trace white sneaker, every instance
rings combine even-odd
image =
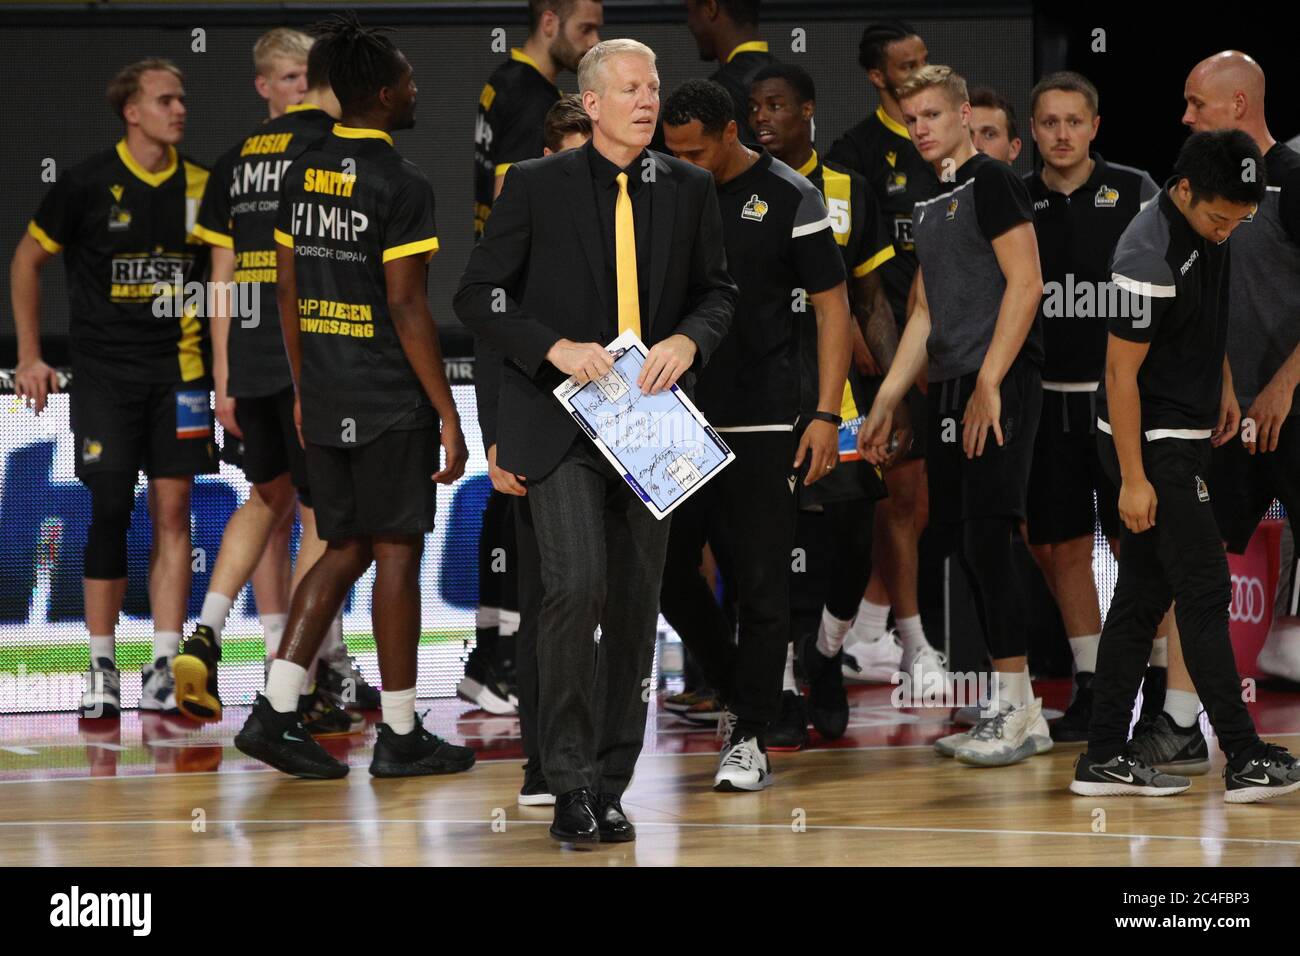
[[[1300,682],[1300,626],[1290,622],[1285,623],[1277,622],[1269,632],[1264,645],[1257,657],[1257,666],[1264,672],[1295,682]]]
[[[81,698],[79,713],[82,718],[118,718],[120,714],[120,675],[113,662],[107,658],[100,658],[92,664],[86,675],[86,687]]]
[[[767,754],[759,749],[757,737],[747,737],[734,744],[727,745],[721,752],[718,769],[715,775],[714,790],[724,792],[747,791],[759,791],[771,784],[771,773]]]
[[[142,669],[142,688],[139,709],[145,711],[179,714],[175,693],[175,681],[172,669],[172,657],[161,656],[152,664],[146,664]]]
[[[935,649],[927,642],[923,647],[909,654],[906,650],[902,650],[898,671],[908,673],[914,694],[918,694],[922,692],[938,694],[942,700],[952,700],[955,691],[953,678],[947,667],[947,656]],[[942,675],[942,691],[936,682],[938,678],[933,675]]]
[[[969,740],[957,747],[954,756],[960,762],[978,766],[1004,766],[1016,763],[1040,752],[1034,738],[1040,731],[1047,733],[1045,721],[1041,728],[1037,726],[1042,720],[1040,699],[1035,698],[1027,707],[1008,706],[993,716],[984,718],[969,732]]]
[[[1054,745],[1046,720],[1041,711],[1041,699],[1035,699],[1032,706],[1037,708],[1037,717],[1030,723],[1029,738],[1034,746],[1035,755],[1044,753],[1052,749]],[[971,738],[971,730],[959,732],[940,738],[934,742],[933,749],[938,755],[946,757],[955,757],[957,750]],[[960,709],[971,713],[971,725],[977,724],[980,719],[981,708],[972,707]],[[958,717],[954,717],[954,723],[963,723]]]
[[[970,731],[961,731],[937,739],[933,745],[934,752],[940,756],[951,758],[955,757],[957,749],[969,741],[971,736]]]
[[[894,674],[898,671],[902,657],[902,648],[893,629],[871,639],[863,639],[850,632],[843,646],[842,670],[845,680],[862,683],[891,683]]]

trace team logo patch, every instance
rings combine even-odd
[[[109,187],[110,191],[113,196],[115,201],[120,202],[122,196],[124,192],[124,187],[118,184],[115,184]]]
[[[1200,502],[1208,502],[1210,499],[1208,488],[1204,480],[1198,474],[1195,478],[1197,497]]]
[[[1094,198],[1095,207],[1102,208],[1110,208],[1116,206],[1119,196],[1118,190],[1103,184],[1099,188]]]
[[[83,439],[81,456],[83,463],[89,464],[98,462],[102,459],[103,447],[102,442],[91,438],[87,437]]]
[[[741,216],[744,219],[761,222],[770,208],[767,203],[754,194],[742,209]]]
[[[896,164],[897,155],[896,151],[891,150],[886,152],[885,157],[888,164],[892,169]]]
[[[896,195],[905,191],[907,187],[907,177],[904,172],[895,171],[887,178],[886,187],[886,191],[887,195]]]
[[[954,222],[959,204],[959,200],[955,197],[953,197],[948,205],[945,220]]]
[[[211,437],[210,394],[207,390],[177,391],[177,418],[176,435],[178,439],[207,438]]]
[[[130,225],[132,217],[130,211],[114,203],[110,208],[108,215],[108,231],[124,231],[128,229]]]

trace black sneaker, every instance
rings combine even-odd
[[[377,736],[369,772],[375,777],[402,777],[459,773],[469,769],[475,764],[475,755],[472,749],[451,744],[439,737],[428,732],[417,717],[415,726],[408,734],[398,735],[387,723],[377,724]]]
[[[457,696],[482,710],[495,715],[509,716],[517,714],[517,694],[504,675],[498,672],[491,662],[479,660],[472,653],[466,664],[465,675],[456,687]]]
[[[1168,714],[1161,712],[1154,717],[1144,715],[1140,717],[1134,730],[1130,747],[1137,758],[1159,770],[1170,773],[1197,775],[1207,773],[1210,767],[1207,742],[1197,723],[1190,728],[1184,728],[1176,724]]]
[[[799,664],[808,682],[808,706],[813,726],[825,740],[839,739],[846,732],[849,716],[849,706],[843,680],[843,650],[828,659],[816,646],[816,637],[810,636],[800,643]]]
[[[1240,758],[1229,762],[1224,771],[1225,783],[1224,801],[1232,803],[1251,803],[1264,801],[1293,792],[1300,788],[1300,770],[1295,757],[1282,747],[1272,744],[1263,744],[1262,749],[1249,759]]]
[[[299,697],[298,714],[304,726],[313,737],[323,737],[347,735],[361,732],[365,724],[365,719],[358,714],[350,714],[337,706],[332,699],[317,688],[310,693]]]
[[[335,707],[345,710],[362,711],[375,711],[381,708],[380,690],[367,682],[357,666],[355,659],[347,654],[346,648],[340,647],[318,661],[316,677],[317,689],[329,698]]]
[[[787,690],[782,693],[780,716],[769,724],[764,735],[765,749],[777,751],[797,751],[806,747],[808,742],[807,715],[802,695]]]
[[[1090,796],[1106,796],[1129,795],[1145,797],[1159,797],[1179,794],[1190,788],[1192,782],[1187,778],[1163,773],[1139,760],[1130,753],[1123,753],[1105,762],[1093,761],[1085,751],[1076,760],[1074,777],[1068,789],[1075,794]]]
[[[218,673],[217,664],[221,659],[221,649],[211,628],[199,624],[173,661],[172,667],[175,680],[175,692],[176,704],[180,712],[192,720],[203,723],[220,721],[222,714],[222,706],[218,693]]]
[[[313,738],[300,721],[298,713],[278,713],[263,694],[258,694],[252,711],[234,741],[236,748],[243,753],[286,773],[307,779],[336,779],[347,775],[349,767],[332,757]]]
[[[1141,716],[1149,716],[1153,718],[1163,711],[1167,687],[1167,667],[1147,666],[1141,690],[1143,698]]]
[[[540,767],[526,762],[524,769],[524,782],[518,796],[518,806],[554,806],[556,801],[555,795],[550,792],[549,786]]]
[[[1087,741],[1092,711],[1093,694],[1090,685],[1094,674],[1087,672],[1080,672],[1075,675],[1075,687],[1074,696],[1062,717],[1050,724],[1050,737],[1057,742],[1076,742]]]

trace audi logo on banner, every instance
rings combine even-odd
[[[1256,624],[1262,621],[1265,611],[1266,600],[1263,585],[1259,578],[1235,575],[1231,575],[1232,597],[1230,607],[1230,621]]]

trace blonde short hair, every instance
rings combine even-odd
[[[942,88],[953,106],[959,106],[970,99],[965,79],[950,67],[932,64],[921,68],[909,76],[898,88],[896,95],[900,101],[929,88]]]
[[[312,37],[300,31],[289,28],[275,28],[261,36],[254,45],[253,57],[256,70],[259,75],[267,75],[272,68],[274,59],[281,58],[305,62],[314,41]]]
[[[646,58],[653,66],[656,61],[656,55],[650,47],[633,39],[621,38],[602,41],[591,48],[583,57],[578,66],[577,75],[579,92],[584,93],[589,90],[599,93],[598,83],[603,83],[602,69],[608,60],[621,55],[637,55]]]

